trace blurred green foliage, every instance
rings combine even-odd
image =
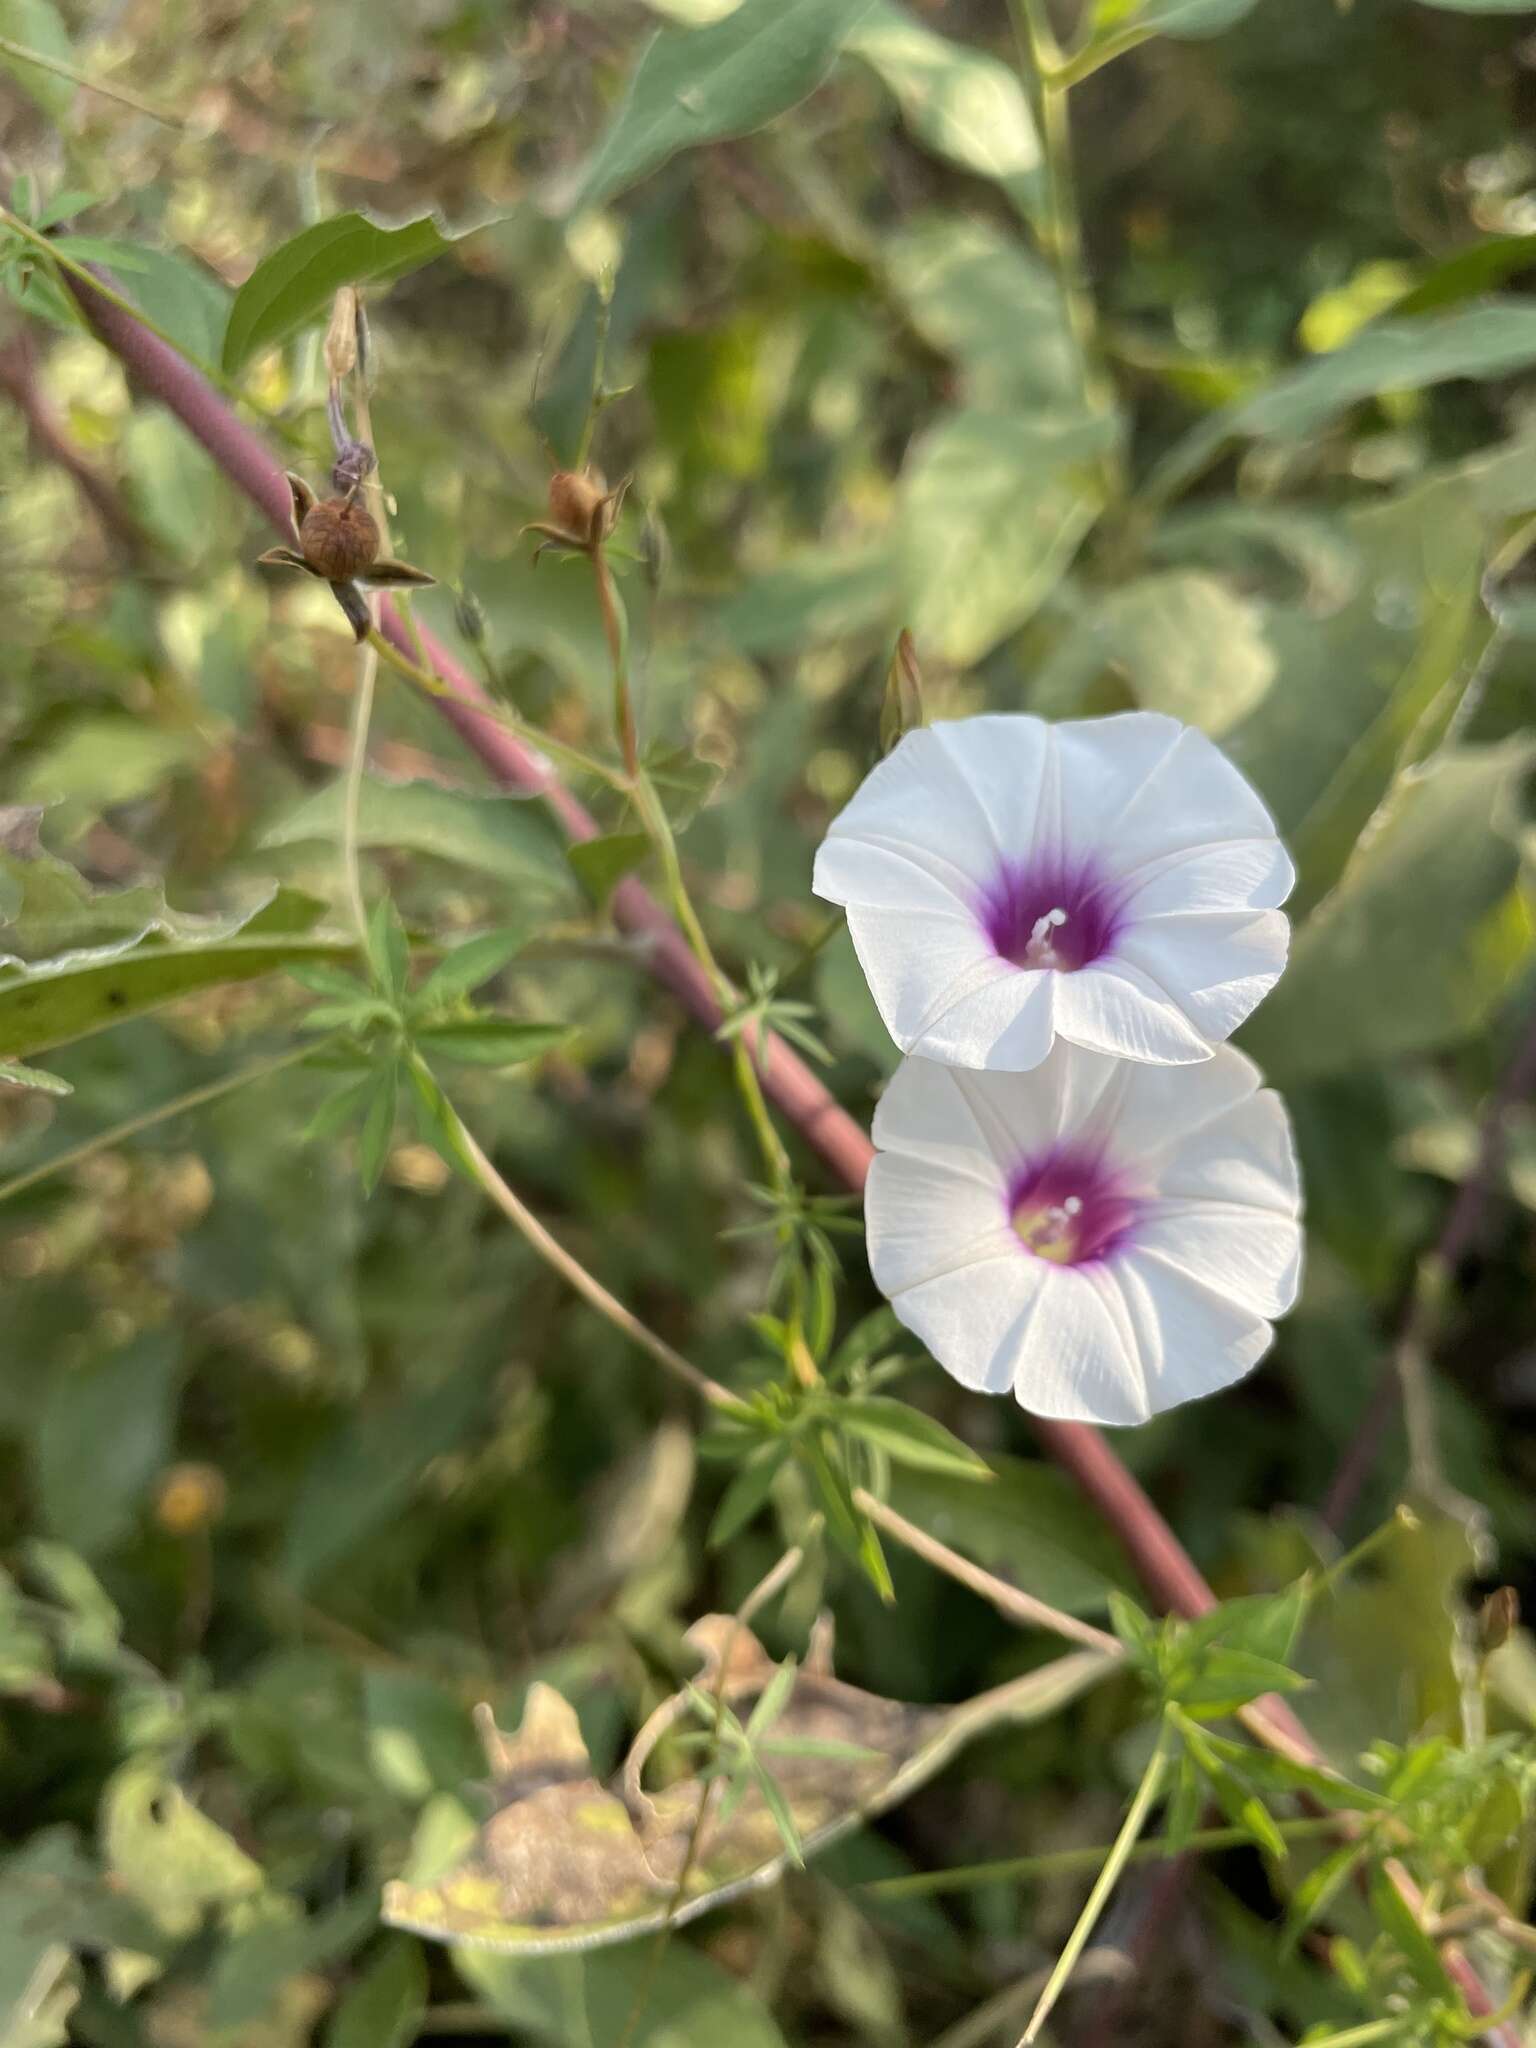
[[[1485,592],[1484,573],[1536,505],[1536,57],[1530,18],[1493,0],[1100,0],[1082,9],[1070,114],[1090,330],[1060,282],[1061,207],[1001,0],[429,0],[341,8],[0,0],[1,590],[7,631],[0,804],[0,1174],[82,1156],[5,1194],[0,1230],[7,1341],[0,1373],[0,2041],[8,2048],[368,2048],[482,2038],[596,2047],[1013,2041],[1093,1869],[986,1875],[927,1897],[923,1874],[1107,1843],[1147,1757],[1147,1704],[1183,1717],[1168,1832],[1231,1823],[1190,1879],[1188,1916],[1126,1986],[1063,2006],[1061,2039],[1270,2040],[1405,2012],[1400,2039],[1451,2039],[1455,2001],[1435,1949],[1378,1874],[1395,1837],[1332,1846],[1296,1828],[1305,1781],[1204,1717],[1300,1673],[1299,1708],[1366,1813],[1385,1800],[1442,1912],[1471,1868],[1517,1921],[1530,1910],[1536,1660],[1527,1634],[1480,1646],[1470,1586],[1536,1587],[1532,1123],[1513,1109],[1482,1237],[1441,1322],[1431,1398],[1446,1486],[1484,1505],[1475,1538],[1430,1502],[1312,1596],[1294,1646],[1285,1590],[1339,1555],[1317,1511],[1382,1379],[1419,1263],[1478,1156],[1480,1120],[1535,998],[1526,817],[1535,637],[1516,571]],[[1138,1615],[1130,1562],[1008,1405],[967,1396],[886,1329],[842,1212],[806,1211],[843,1412],[771,1397],[775,1256],[727,1061],[659,995],[601,907],[647,846],[599,786],[603,838],[575,864],[539,805],[505,797],[424,702],[384,673],[358,827],[369,897],[393,900],[396,988],[362,996],[338,854],[355,656],[324,588],[250,568],[267,536],[213,464],[78,325],[57,264],[97,263],[303,473],[329,468],[322,334],[338,284],[367,288],[376,438],[400,551],[440,578],[418,612],[555,742],[606,751],[612,690],[602,623],[579,559],[531,560],[551,464],[576,461],[601,363],[595,460],[633,484],[616,546],[645,737],[710,938],[753,1002],[828,1052],[827,1083],[863,1119],[895,1061],[846,943],[807,894],[812,846],[872,761],[895,631],[914,632],[929,713],[1160,707],[1216,733],[1269,800],[1301,868],[1293,966],[1245,1039],[1292,1103],[1310,1198],[1307,1294],[1253,1382],[1116,1442],[1225,1596],[1279,1595],[1189,1636]],[[1043,1723],[990,1733],[879,1824],[667,1944],[538,1961],[438,1948],[379,1926],[381,1885],[449,1858],[478,1819],[474,1703],[510,1727],[536,1679],[570,1699],[600,1778],[687,1671],[686,1624],[736,1607],[792,1539],[808,1562],[758,1628],[780,1657],[832,1606],[843,1674],[891,1698],[954,1703],[1032,1667],[1046,1652],[895,1544],[873,1558],[849,1502],[862,1477],[929,1533],[1072,1615],[1115,1615],[1136,1666]],[[445,1112],[409,1124],[410,1057],[458,1033],[451,1099],[511,1184],[601,1281],[706,1373],[759,1398],[755,1424],[701,1462],[689,1399],[565,1288],[456,1171]],[[366,1074],[286,1058],[316,1000],[358,1011]],[[1385,1521],[1407,1451],[1389,1422],[1346,1535]],[[416,1012],[401,966],[510,929]],[[167,121],[13,54],[16,44],[153,104]],[[101,1133],[204,1090],[186,1113],[93,1147]],[[1517,1945],[1496,1927],[1482,1957],[1505,1984]],[[1317,1921],[1333,1933],[1333,1975],[1301,1937]]]

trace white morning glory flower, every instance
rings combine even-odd
[[[816,857],[813,886],[822,898],[845,905],[852,940],[886,1026],[902,1050],[955,1066],[1020,1072],[1038,1065],[1057,1038],[1130,1059],[1175,1064],[1205,1060],[1272,988],[1285,963],[1289,924],[1280,910],[1295,877],[1266,806],[1208,737],[1162,714],[1138,712],[1053,725],[1028,715],[984,715],[912,732],[877,766],[832,825]]]
[[[1230,1384],[1256,1365],[1298,1289],[1302,1242],[1298,1171],[1285,1107],[1243,1055],[1224,1046],[1203,1064],[1179,1067],[1126,1062],[1061,1042],[1028,1073],[970,1072],[911,1057],[904,1061],[880,1102],[872,1130],[877,1150],[865,1197],[870,1270],[900,1319],[958,1381],[976,1391],[1013,1392],[1023,1408],[1045,1417],[1123,1426]]]

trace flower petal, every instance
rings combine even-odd
[[[1002,1189],[963,1172],[954,1172],[896,1153],[881,1154],[871,1165],[867,1247],[871,1272],[882,1292],[892,1299],[911,1289],[985,1260],[1005,1256],[1027,1261],[1030,1257],[1010,1227]]]
[[[901,1322],[921,1339],[937,1362],[961,1384],[976,1391],[1004,1393],[1013,1383],[1023,1337],[1055,1273],[1045,1262],[1033,1259],[1016,1240],[1011,1249],[988,1258],[979,1258],[890,1297],[892,1307]]]
[[[961,996],[991,980],[1020,977],[996,956],[976,921],[950,913],[925,909],[897,910],[849,905],[848,924],[855,950],[886,1027],[902,1050],[911,1050],[934,1022]]]
[[[1129,1329],[1147,1375],[1151,1414],[1231,1385],[1253,1369],[1273,1341],[1273,1329],[1266,1319],[1228,1300],[1167,1264],[1159,1255],[1137,1249],[1115,1260],[1104,1272],[1104,1281],[1117,1291]]]
[[[1231,1303],[1268,1318],[1283,1315],[1293,1306],[1299,1289],[1302,1254],[1302,1232],[1297,1219],[1257,1208],[1160,1200],[1138,1222],[1135,1234],[1136,1250],[1158,1255],[1167,1265]]]
[[[1095,1268],[1053,1267],[1041,1261],[1046,1277],[1033,1313],[1021,1330],[1013,1377],[1014,1398],[1029,1412],[1052,1419],[1125,1427],[1146,1421],[1154,1410],[1144,1365],[1118,1301]]]
[[[1289,922],[1279,910],[1229,913],[1206,911],[1191,915],[1164,915],[1133,925],[1115,945],[1115,964],[1138,969],[1211,1040],[1223,1040],[1242,1023],[1276,983],[1287,961]]]
[[[1105,847],[1125,876],[1153,859],[1223,841],[1274,840],[1277,831],[1270,813],[1245,777],[1205,734],[1158,713],[1130,713],[1111,718],[1070,722],[1057,728],[1062,768],[1063,808],[1072,834],[1091,833],[1093,845]]]
[[[1118,1166],[1160,1176],[1163,1163],[1200,1134],[1200,1150],[1225,1151],[1225,1136],[1212,1127],[1255,1095],[1263,1084],[1257,1067],[1234,1047],[1218,1046],[1208,1060],[1184,1066],[1121,1062],[1115,1089],[1102,1097],[1100,1107],[1079,1123],[1085,1135],[1097,1137],[1110,1147]]]
[[[1272,1090],[1263,1089],[1221,1112],[1218,1144],[1212,1143],[1204,1127],[1175,1135],[1156,1172],[1156,1193],[1159,1198],[1193,1203],[1209,1202],[1295,1218],[1301,1211],[1300,1176],[1294,1141],[1284,1103]]]
[[[1276,908],[1287,899],[1296,880],[1293,864],[1278,838],[1228,839],[1177,851],[1138,866],[1125,882],[1119,900],[1121,915],[1132,923],[1166,914]]]
[[[1117,949],[1116,954],[1077,973],[1055,977],[1055,1026],[1063,1038],[1095,1051],[1136,1061],[1179,1064],[1208,1061],[1213,1048],[1208,1040],[1158,982]]]

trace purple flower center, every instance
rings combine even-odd
[[[998,955],[1022,969],[1052,969],[1069,972],[1085,967],[1110,950],[1120,926],[1113,890],[1085,864],[1073,866],[1058,858],[1006,864],[982,895],[976,909],[979,919]]]
[[[1098,1153],[1061,1147],[1018,1169],[1009,1183],[1007,1205],[1011,1226],[1028,1252],[1057,1264],[1076,1265],[1108,1258],[1125,1243],[1136,1223],[1140,1205]]]

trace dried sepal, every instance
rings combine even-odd
[[[293,547],[280,545],[269,549],[257,558],[258,565],[279,566],[297,569],[311,575],[316,573],[302,555]]]
[[[402,586],[423,587],[435,584],[437,579],[431,575],[397,559],[386,557],[373,563],[366,571],[364,580],[369,584],[381,586]]]
[[[330,585],[332,592],[352,627],[356,641],[360,644],[368,639],[373,623],[365,595],[355,581],[333,581]]]
[[[294,532],[297,533],[308,513],[316,503],[316,493],[303,477],[290,470],[284,474],[290,490]]]

